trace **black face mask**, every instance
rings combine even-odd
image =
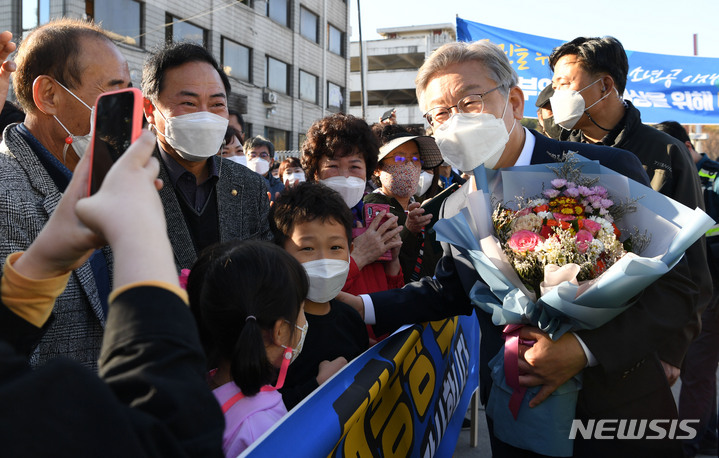
[[[543,130],[546,136],[555,140],[559,140],[563,129],[560,125],[554,123],[553,116],[549,116],[551,117],[544,118],[542,124]]]

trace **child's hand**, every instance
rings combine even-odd
[[[319,385],[321,385],[349,362],[343,357],[339,357],[331,361],[326,360],[321,362],[318,369],[318,375],[316,379]]]

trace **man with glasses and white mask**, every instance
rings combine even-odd
[[[485,40],[472,43],[457,42],[443,45],[425,61],[416,78],[418,99],[446,161],[463,171],[470,172],[481,164],[494,168],[553,162],[568,151],[574,151],[648,186],[649,180],[637,158],[627,151],[612,148],[556,141],[521,126],[525,97],[517,83],[517,77],[503,50]],[[577,418],[613,418],[625,413],[632,418],[670,418],[674,403],[655,354],[657,342],[671,329],[679,329],[692,310],[680,288],[689,286],[679,270],[688,266],[682,264],[663,278],[664,283],[671,282],[675,289],[658,291],[650,287],[633,307],[598,329],[566,334],[555,342],[535,327],[523,327],[521,338],[538,341],[535,346],[520,349],[520,383],[526,386],[543,386],[530,405],[538,405],[566,380],[584,370],[584,387],[579,395]],[[472,288],[485,288],[487,300],[496,300],[480,278],[467,257],[454,248],[443,243],[444,255],[438,264],[434,278],[426,277],[401,289],[363,295],[361,301],[353,301],[364,313],[365,320],[376,327],[392,329],[403,317],[399,310],[405,309],[414,321],[431,320],[455,314],[469,314],[473,310],[467,295]],[[480,356],[480,399],[486,405],[492,383],[488,364],[503,344],[502,327],[493,325],[490,315],[477,309],[481,333]],[[625,452],[627,447],[647,447],[647,441],[604,441],[603,448],[595,448],[586,441],[575,440],[575,456],[609,456],[608,451]],[[452,217],[466,206],[468,193],[477,188],[473,177],[447,200],[440,217]],[[488,417],[493,456],[537,456],[498,440],[493,433],[492,422]],[[657,294],[671,294],[677,302],[672,310],[653,307]],[[653,441],[657,454],[663,456],[672,448],[662,441]]]
[[[274,156],[275,150],[273,143],[260,135],[247,140],[244,145],[245,155],[247,163],[247,167],[251,170],[261,175],[264,179],[268,189],[270,199],[273,203],[278,193],[284,189],[284,185],[281,179],[273,176],[271,170],[275,162]]]
[[[263,179],[243,166],[218,156],[228,125],[227,95],[230,91],[229,80],[210,53],[203,47],[192,43],[182,42],[168,44],[147,58],[143,69],[142,88],[145,99],[144,111],[147,120],[158,139],[157,155],[161,160],[160,177],[165,185],[160,192],[167,221],[168,231],[178,269],[189,269],[202,249],[217,242],[235,239],[271,239],[268,221],[269,204]]]

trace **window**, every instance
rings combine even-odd
[[[252,0],[238,0],[238,2],[247,6],[251,8],[253,7],[253,3]]]
[[[307,137],[306,133],[299,133],[298,136],[298,149],[300,149]]]
[[[21,0],[21,9],[22,15],[21,19],[23,36],[27,32],[40,25],[47,23],[49,20],[49,0]]]
[[[264,136],[273,143],[276,151],[285,151],[290,149],[290,132],[283,130],[270,127],[265,127]]]
[[[119,35],[119,38],[130,44],[138,46],[142,46],[142,6],[138,1],[132,0],[86,0],[86,15],[97,23],[101,23],[103,28]]]
[[[328,24],[328,49],[332,52],[341,56],[344,56],[344,36],[343,32],[333,26]]]
[[[244,81],[251,82],[251,49],[233,41],[222,37],[222,64],[224,71],[227,75]]]
[[[276,22],[277,22],[284,26],[288,26],[289,9],[288,0],[264,0],[266,4],[266,15]]]
[[[267,77],[266,85],[269,89],[283,93],[289,94],[289,78],[288,76],[289,66],[285,63],[268,56],[267,59],[266,71]]]
[[[318,77],[309,73],[299,70],[299,95],[300,99],[317,104],[318,99]]]
[[[301,35],[310,40],[316,43],[319,43],[318,36],[318,25],[319,19],[317,15],[308,10],[301,6],[300,11],[300,31]]]
[[[166,40],[175,42],[184,41],[193,42],[206,47],[207,43],[207,31],[204,29],[187,22],[183,22],[178,18],[168,15],[166,22],[172,24],[166,28]]]
[[[331,111],[335,112],[342,111],[344,106],[343,104],[344,100],[343,93],[345,89],[331,82],[328,82],[328,87],[327,108]]]

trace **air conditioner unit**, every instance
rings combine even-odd
[[[263,102],[266,103],[272,104],[276,104],[278,100],[277,94],[275,92],[271,91],[264,91],[263,94]]]

